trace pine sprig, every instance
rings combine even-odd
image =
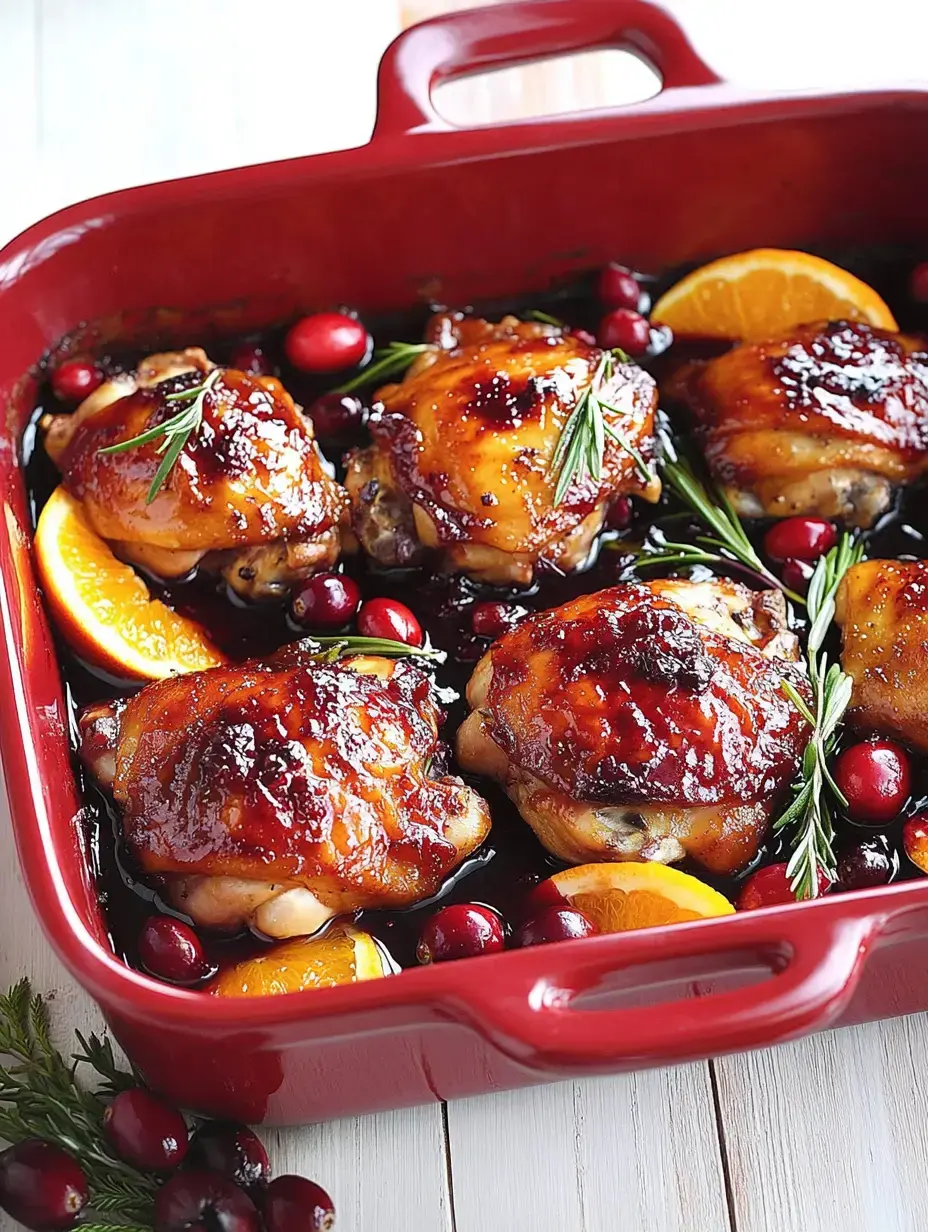
[[[814,729],[802,757],[799,781],[794,785],[794,800],[774,823],[775,831],[789,831],[793,851],[786,870],[794,894],[799,900],[818,896],[820,871],[831,882],[835,877],[833,806],[846,807],[847,802],[829,770],[829,759],[834,750],[838,729],[851,699],[852,681],[837,662],[831,664],[822,648],[835,616],[835,595],[845,572],[864,557],[863,545],[845,532],[833,549],[820,559],[810,582],[807,605],[810,627],[805,651],[813,701],[810,708],[789,681],[782,681],[782,689]]]
[[[105,1105],[99,1096],[77,1084],[76,1065],[70,1066],[51,1042],[47,1003],[38,995],[33,995],[29,982],[23,978],[0,998],[0,1051],[9,1061],[0,1065],[0,1137],[13,1144],[32,1136],[50,1141],[70,1152],[80,1162],[91,1190],[91,1209],[150,1226],[156,1182],[153,1176],[136,1170],[111,1154],[101,1129]],[[113,1052],[91,1036],[93,1053],[101,1058],[108,1071]],[[108,1081],[116,1083],[115,1058]]]
[[[806,603],[802,596],[786,587],[765,565],[754,548],[736,512],[725,494],[706,476],[700,475],[691,460],[677,453],[670,442],[664,438],[663,476],[676,494],[708,529],[712,534],[697,537],[697,543],[714,554],[718,560],[724,560],[726,554],[752,573],[764,584],[781,590],[789,599],[798,604]],[[674,545],[679,549],[688,545]],[[678,563],[696,563],[685,561]]]
[[[422,343],[391,342],[386,347],[375,350],[371,362],[359,373],[337,387],[335,392],[350,393],[382,381],[389,380],[403,375],[416,357],[435,348],[432,344]]]
[[[613,378],[617,362],[628,362],[628,356],[617,348],[602,354],[590,382],[582,392],[561,431],[551,462],[550,471],[557,475],[553,504],[559,506],[573,482],[588,476],[596,483],[601,479],[607,437],[620,446],[632,459],[645,482],[651,483],[653,475],[640,454],[607,417],[607,412],[617,417],[628,413],[605,400],[602,395],[603,388]]]
[[[221,369],[216,368],[210,372],[200,384],[164,395],[165,402],[182,404],[177,413],[161,423],[130,439],[99,450],[101,455],[114,454],[138,447],[157,439],[164,438],[157,452],[163,456],[150,486],[145,503],[151,505],[192,435],[196,436],[202,423],[207,396],[221,375]]]

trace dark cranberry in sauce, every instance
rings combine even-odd
[[[751,910],[763,907],[792,903],[796,901],[787,873],[787,862],[767,865],[752,873],[743,884],[736,903],[736,908],[740,911]],[[819,896],[826,893],[830,884],[828,878],[819,869],[818,892]]]
[[[421,963],[439,962],[474,956],[504,949],[504,931],[501,917],[493,909],[477,904],[453,904],[441,909],[426,921],[417,950],[417,957]]]
[[[314,401],[307,410],[317,436],[324,438],[339,439],[350,435],[364,423],[364,405],[360,399],[350,394],[334,391],[322,395]]]
[[[840,887],[846,890],[858,890],[886,884],[892,879],[898,867],[898,855],[890,849],[884,837],[880,835],[849,844],[839,851],[837,862],[837,878]]]
[[[56,397],[63,402],[76,404],[80,402],[96,389],[104,381],[103,373],[90,361],[76,359],[64,362],[51,373],[51,385]]]
[[[609,529],[621,531],[627,529],[631,524],[634,518],[634,507],[630,498],[623,495],[615,498],[610,505],[606,517],[606,525]]]
[[[909,285],[912,298],[921,303],[928,303],[928,262],[923,262],[915,265],[911,272]]]
[[[272,365],[267,355],[260,346],[248,344],[242,344],[233,351],[229,361],[231,367],[253,375],[269,375],[272,371]]]
[[[814,566],[806,560],[787,559],[783,564],[780,572],[783,583],[787,588],[802,596],[807,593],[810,582],[814,572]]]
[[[790,517],[774,523],[766,533],[764,539],[764,551],[775,562],[784,562],[789,559],[804,561],[815,561],[833,547],[837,538],[836,530],[831,523],[820,519],[801,517]]]
[[[287,357],[291,364],[300,371],[321,374],[336,372],[356,366],[365,358],[370,347],[370,338],[364,326],[354,318],[344,313],[324,312],[305,317],[294,324],[286,335],[284,346]]]
[[[567,906],[561,907],[554,905],[545,908],[524,922],[515,932],[513,938],[513,945],[519,948],[585,937],[594,934],[597,930],[590,920],[581,912]]]
[[[862,823],[880,825],[890,822],[900,813],[911,792],[911,769],[908,755],[902,747],[890,740],[873,740],[851,745],[840,754],[834,766],[834,779],[847,800],[847,811],[852,820]]]
[[[209,974],[211,969],[206,959],[202,944],[193,929],[182,921],[163,915],[154,915],[146,921],[139,936],[138,945],[139,957],[144,968],[151,974],[165,980],[182,985],[191,985],[197,983]]]
[[[472,627],[475,634],[495,640],[509,630],[525,613],[525,609],[499,602],[483,602],[475,605],[472,612]]]
[[[374,598],[364,603],[358,617],[358,628],[361,635],[367,637],[397,641],[418,647],[423,645],[423,633],[418,620],[408,607],[395,600],[384,598]]]
[[[353,618],[360,604],[361,594],[357,583],[343,574],[319,573],[302,583],[294,593],[292,601],[292,614],[297,622],[309,628],[331,629],[344,626]]]
[[[618,264],[610,263],[601,272],[597,285],[597,296],[604,307],[608,309],[626,308],[637,311],[641,294],[638,282],[628,270]]]
[[[600,322],[597,337],[599,345],[604,348],[620,348],[632,356],[642,355],[650,346],[650,327],[647,319],[637,312],[627,308],[619,308],[604,316]]]

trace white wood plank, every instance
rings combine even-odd
[[[921,1015],[820,1035],[776,1049],[723,1059],[715,1063],[737,1232],[924,1232],[928,1209],[928,1106],[923,1061],[928,1052],[928,1020]]]
[[[604,1079],[591,1079],[450,1103],[447,1108],[456,1232],[482,1232],[490,1227],[515,1232],[609,1232],[728,1232],[729,1226],[707,1066],[698,1065]]]

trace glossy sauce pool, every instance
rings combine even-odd
[[[429,665],[447,713],[443,732],[450,771],[457,772],[450,749],[455,731],[466,714],[463,692],[475,663],[491,642],[472,633],[472,611],[475,603],[491,599],[533,610],[549,609],[575,596],[634,578],[623,543],[639,543],[650,522],[679,510],[666,495],[657,509],[637,504],[635,521],[626,532],[607,532],[585,569],[567,577],[544,572],[530,591],[504,591],[422,569],[381,571],[361,555],[346,558],[342,566],[359,584],[364,599],[383,595],[401,600],[414,610],[432,644],[448,653],[445,664]],[[374,934],[399,966],[413,965],[421,926],[437,902],[472,901],[493,905],[511,926],[521,921],[526,895],[537,882],[564,866],[545,851],[499,787],[487,780],[466,776],[492,808],[493,828],[487,841],[453,873],[436,897],[401,911],[364,911],[357,916],[358,925]],[[137,966],[136,940],[143,922],[156,909],[167,911],[153,884],[139,879],[121,839],[118,820],[109,801],[85,776],[74,757],[86,804],[87,845],[114,950]],[[217,646],[234,659],[260,656],[312,632],[290,621],[286,604],[251,606],[230,598],[223,584],[203,575],[167,586],[147,577],[151,589],[171,606],[202,623]],[[913,303],[907,293],[908,273],[922,255],[887,249],[853,253],[822,253],[869,282],[890,304],[903,331],[928,332],[928,306]],[[869,556],[923,556],[928,522],[923,488],[909,489],[866,537]],[[591,291],[595,273],[580,282],[533,299],[477,306],[478,314],[495,320],[505,312],[547,311],[573,326],[594,331],[601,311]],[[24,439],[24,463],[34,519],[59,479],[37,436],[35,424],[43,412],[62,410],[46,384]],[[58,652],[69,705],[74,713],[90,702],[130,693],[136,689],[104,678],[82,665],[58,638]],[[247,339],[261,346],[295,400],[306,407],[343,377],[311,378],[290,368],[283,355],[282,330]],[[897,868],[893,879],[919,875],[901,852],[901,818],[888,827],[862,827],[838,818],[836,847],[884,834]],[[393,340],[419,341],[429,312],[423,307],[403,317],[365,321],[380,347]],[[202,936],[212,963],[221,966],[267,944],[250,934],[221,938]],[[688,869],[733,897],[740,881],[760,864],[786,858],[781,839],[770,837],[750,866],[733,878],[718,879],[694,867]],[[680,344],[641,360],[658,377],[680,359],[700,351]],[[363,427],[351,439],[319,439],[324,454],[341,476],[340,457],[347,448],[368,441]],[[160,348],[164,341],[153,337],[150,346],[128,354],[97,357],[108,373],[131,367],[140,356]],[[913,759],[916,788],[906,813],[917,811],[928,800],[928,760]],[[211,359],[224,364],[241,338],[207,345]],[[641,278],[644,288],[658,293],[684,270],[657,279]],[[674,539],[690,538],[697,528],[682,518],[673,524]],[[760,539],[763,527],[747,526],[753,538]],[[674,430],[686,430],[670,409]],[[707,574],[700,566],[688,575]],[[659,576],[653,568],[641,577]]]

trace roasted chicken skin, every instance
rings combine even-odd
[[[646,479],[627,450],[607,436],[601,478],[575,480],[559,505],[554,504],[556,478],[551,463],[564,425],[593,377],[603,351],[559,327],[507,317],[498,323],[443,313],[432,319],[426,337],[434,346],[415,361],[400,383],[381,387],[370,423],[373,445],[349,456],[346,484],[352,500],[354,530],[366,551],[385,566],[416,563],[428,548],[440,550],[442,567],[491,583],[529,584],[540,560],[567,571],[584,562],[611,501],[622,493],[636,493],[653,502],[660,496],[657,476]],[[606,411],[610,423],[646,461],[653,457],[657,390],[652,378],[635,364],[617,362],[612,379],[604,384],[601,397],[619,412]]]
[[[339,524],[348,502],[343,489],[326,473],[309,423],[278,380],[224,368],[205,399],[203,419],[150,505],[146,498],[160,461],[163,438],[114,454],[100,454],[100,450],[139,435],[177,413],[179,406],[165,396],[199,385],[215,367],[200,348],[148,356],[135,372],[112,377],[91,394],[73,414],[44,417],[46,449],[61,471],[65,488],[79,500],[92,528],[124,558],[164,577],[183,576],[198,564],[221,569],[232,587],[246,598],[277,598],[297,579],[336,561],[339,550]]]
[[[842,666],[854,680],[848,719],[861,731],[895,735],[924,752],[928,749],[928,561],[872,559],[856,564],[844,575],[836,597],[836,620],[842,630]]]
[[[800,326],[786,338],[758,344],[741,344],[718,358],[685,366],[667,386],[670,395],[680,397],[692,409],[708,465],[741,515],[782,517],[799,514],[841,518],[849,525],[867,527],[890,505],[893,486],[911,483],[928,470],[928,354],[922,339],[875,328],[859,322],[838,321]]]
[[[650,860],[668,863],[690,856],[714,872],[733,872],[752,858],[774,810],[794,774],[810,730],[782,690],[784,677],[808,698],[808,682],[796,661],[797,640],[786,628],[784,602],[778,592],[755,593],[734,582],[665,580],[643,585],[626,585],[585,596],[529,619],[498,641],[479,662],[466,692],[472,711],[458,732],[457,755],[463,768],[496,777],[550,852],[567,862]]]
[[[312,933],[333,915],[367,907],[400,908],[434,893],[448,873],[485,838],[491,824],[486,803],[459,779],[429,771],[438,749],[439,713],[429,678],[408,662],[362,656],[333,663],[318,662],[308,645],[297,643],[269,659],[175,677],[148,685],[126,703],[92,707],[81,717],[82,759],[103,787],[110,788],[120,810],[125,841],[144,873],[164,875],[170,900],[204,927],[237,928],[247,923],[266,935],[282,937]]]

